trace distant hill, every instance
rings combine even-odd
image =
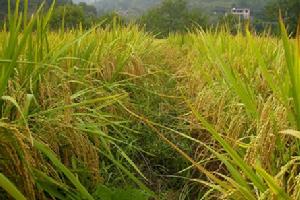
[[[83,2],[88,4],[92,4],[98,1],[96,0],[73,0],[73,3],[78,3]]]
[[[72,0],[75,3],[84,2],[92,5],[96,7],[100,15],[104,14],[111,11],[116,11],[123,15],[132,16],[137,16],[143,14],[146,10],[159,4],[163,1],[161,0]],[[209,15],[213,13],[217,13],[221,14],[226,11],[229,11],[233,7],[248,7],[252,9],[252,13],[256,13],[260,12],[267,2],[272,0],[187,0],[190,6],[194,8],[196,7],[200,8]],[[7,12],[7,0],[0,0],[0,20],[4,18]],[[34,10],[42,0],[30,0],[30,10]],[[58,3],[62,3],[71,2],[71,0],[61,0],[57,0]],[[50,4],[53,0],[46,0],[46,3]]]
[[[146,10],[152,7],[157,5],[163,1],[161,0],[73,0],[74,2],[78,2],[82,1],[93,4],[101,14],[102,12],[117,11],[122,12],[126,14],[135,14],[137,15],[142,13]],[[191,7],[198,7],[209,14],[216,10],[229,10],[233,7],[247,7],[257,11],[262,9],[269,0],[187,0]]]
[[[159,4],[160,2],[161,4],[161,0],[97,0],[97,2],[93,4],[96,7],[100,14],[104,12],[115,11],[121,12],[125,13],[129,15],[138,15],[142,13],[149,8]]]

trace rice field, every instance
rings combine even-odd
[[[11,13],[8,23],[0,31],[0,189],[0,199],[98,199],[103,200],[192,199],[240,199],[255,200],[300,199],[299,171],[300,153],[300,68],[300,38],[289,39],[284,24],[280,22],[282,37],[277,39],[266,34],[258,36],[247,29],[235,35],[229,34],[226,28],[212,31],[197,30],[184,35],[174,34],[165,39],[158,40],[152,35],[135,26],[122,27],[114,26],[103,29],[98,26],[86,31],[82,29],[51,31],[47,27],[53,7],[44,15],[38,12],[29,19],[23,17],[17,10]]]

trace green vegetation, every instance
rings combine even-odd
[[[26,0],[23,8],[17,0],[14,9],[9,12],[7,23],[0,32],[0,199],[60,199],[139,200],[160,199],[164,200],[183,199],[250,199],[283,200],[300,198],[299,176],[300,128],[300,56],[300,31],[296,38],[290,39],[284,22],[280,16],[280,38],[272,37],[266,33],[259,35],[251,31],[248,26],[236,30],[234,35],[225,27],[205,31],[199,27],[184,33],[175,29],[177,33],[165,34],[166,39],[158,39],[136,25],[120,26],[121,21],[113,14],[111,26],[96,25],[88,30],[74,24],[67,27],[64,21],[55,31],[51,28],[56,12],[66,13],[74,10],[63,11],[53,4],[40,7],[29,19]],[[186,4],[171,4],[180,16],[186,16]],[[157,7],[157,12],[166,7]]]
[[[59,29],[60,27],[69,28],[78,28],[80,25],[85,28],[90,28],[94,24],[97,22],[97,12],[95,8],[84,3],[80,3],[79,5],[69,4],[58,6],[53,13],[53,15],[50,22],[50,26],[54,29]]]
[[[170,33],[174,33],[178,32],[182,33],[192,29],[196,26],[200,26],[205,29],[206,27],[213,28],[226,24],[232,33],[236,33],[240,23],[243,24],[243,18],[242,20],[229,14],[233,7],[251,8],[251,14],[250,27],[258,33],[263,33],[267,28],[271,34],[279,36],[280,30],[277,21],[280,9],[284,20],[288,25],[288,32],[293,35],[296,35],[297,22],[299,15],[299,0],[271,0],[267,1],[261,0],[213,0],[215,1],[207,0],[200,1],[190,0],[115,0],[98,0],[94,3],[87,0],[78,1],[66,0],[57,0],[56,6],[53,12],[53,16],[49,25],[53,29],[57,29],[61,28],[68,29],[80,28],[89,29],[101,21],[103,26],[111,26],[115,21],[120,25],[136,24],[145,28],[146,31],[153,33],[158,37],[167,37]],[[22,10],[25,4],[28,6],[27,12],[27,18],[37,9],[42,0],[30,0],[32,1],[21,0],[19,6]],[[0,2],[0,28],[7,22],[8,9],[8,0]],[[49,8],[51,4],[51,0],[44,1],[45,8]],[[16,2],[11,0],[11,7],[14,8]]]
[[[274,12],[274,10],[281,10],[281,12],[284,18],[285,23],[289,24],[288,25],[288,31],[294,35],[296,35],[296,31],[299,17],[300,17],[299,11],[300,9],[300,1],[296,0],[274,0],[276,1],[272,1],[266,6],[265,10],[266,14],[266,18],[270,20],[270,19],[274,19],[279,17],[278,14],[280,12]]]
[[[196,9],[192,10],[188,8],[187,0],[165,0],[160,6],[151,10],[141,18],[140,23],[145,25],[146,30],[164,37],[168,36],[171,33],[177,32],[182,33],[187,31],[188,29],[198,25],[204,27],[207,25],[207,19],[200,13],[202,13],[200,9]]]

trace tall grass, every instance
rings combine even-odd
[[[246,29],[246,36],[240,34],[232,36],[226,32],[210,33],[199,32],[188,34],[189,40],[194,42],[184,44],[189,48],[193,48],[190,44],[197,44],[195,49],[201,63],[199,66],[196,59],[195,68],[202,68],[198,73],[199,77],[204,73],[214,75],[213,80],[201,79],[195,79],[200,82],[198,88],[199,94],[194,94],[187,91],[182,91],[194,116],[200,124],[199,139],[191,138],[186,134],[180,134],[181,136],[206,147],[218,160],[226,166],[226,172],[218,173],[227,183],[225,187],[212,179],[206,185],[219,192],[227,199],[298,199],[298,193],[297,180],[298,174],[289,174],[287,170],[299,168],[292,155],[298,154],[298,140],[281,135],[281,129],[292,128],[298,128],[298,119],[299,53],[299,36],[295,40],[289,39],[284,24],[280,21],[283,45],[277,39],[253,36]],[[209,132],[213,140],[217,141],[219,145],[208,146],[209,141],[203,141],[200,135],[204,135],[203,129]],[[243,116],[240,112],[236,113],[235,109],[238,105],[242,107],[243,112],[247,113],[246,121],[242,123],[231,115]],[[213,87],[213,93],[224,95],[227,100],[212,97],[204,92]],[[217,100],[218,108],[205,106],[212,104],[212,100]],[[282,131],[293,136],[297,136],[297,131]],[[223,88],[227,88],[231,92],[224,94]],[[198,102],[197,98],[201,98],[202,92],[205,99]],[[196,121],[189,121],[194,128]],[[239,101],[234,100],[233,96],[237,96]],[[226,120],[237,120],[232,123]],[[172,42],[176,42],[176,38],[172,38]],[[204,196],[208,197],[211,191]],[[225,100],[229,105],[224,104]],[[189,74],[188,69],[185,73]]]
[[[300,69],[299,56],[300,46],[299,39],[300,41],[300,36],[299,27],[298,29],[297,38],[296,36],[295,42],[290,42],[287,31],[286,32],[285,26],[282,19],[281,21],[280,19],[280,24],[282,39],[284,47],[286,60],[287,64],[290,86],[289,88],[291,95],[292,96],[288,96],[293,99],[293,112],[294,116],[297,126],[298,130],[300,127],[300,117],[299,119],[300,111],[300,95],[298,91],[299,91],[300,87]]]
[[[138,59],[148,53],[147,47],[152,46],[150,37],[138,31],[137,27],[130,27],[124,30],[116,27],[112,30],[105,30],[94,28],[86,32],[75,30],[60,34],[53,32],[48,32],[48,24],[56,2],[50,6],[49,11],[44,12],[43,4],[28,20],[27,15],[27,0],[23,13],[19,9],[20,0],[16,2],[16,6],[12,12],[9,1],[9,14],[7,28],[0,33],[3,45],[0,51],[0,69],[1,123],[0,134],[3,139],[1,144],[4,160],[1,164],[1,186],[7,193],[1,194],[1,198],[6,198],[10,195],[18,199],[39,199],[47,197],[62,199],[96,199],[92,194],[96,188],[104,183],[101,177],[100,168],[111,170],[128,177],[123,182],[131,181],[149,194],[153,192],[139,179],[147,179],[121,146],[128,143],[123,135],[123,116],[117,116],[110,110],[119,109],[114,105],[118,100],[127,101],[127,93],[116,83],[121,77],[126,78],[144,73],[143,67]],[[112,131],[120,134],[109,135]],[[100,163],[100,155],[105,156]],[[6,170],[10,168],[16,170]]]
[[[104,29],[97,26],[87,31],[80,29],[49,31],[48,24],[56,2],[46,12],[42,4],[33,16],[28,17],[26,0],[24,10],[20,12],[18,0],[14,11],[10,10],[7,25],[0,33],[0,90],[0,181],[1,191],[0,198],[31,199],[100,199],[105,196],[110,199],[118,198],[116,193],[128,198],[147,199],[151,196],[162,199],[298,199],[300,195],[299,180],[299,93],[299,60],[300,36],[293,40],[288,37],[284,24],[280,21],[282,36],[280,40],[266,35],[258,36],[247,30],[234,36],[223,30],[206,32],[199,30],[183,35],[175,34],[164,40],[158,40],[134,26],[122,27],[114,26]]]

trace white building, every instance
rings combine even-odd
[[[236,15],[240,16],[238,17],[243,17],[245,19],[250,19],[251,13],[250,9],[246,8],[232,8],[231,13],[231,14]]]

